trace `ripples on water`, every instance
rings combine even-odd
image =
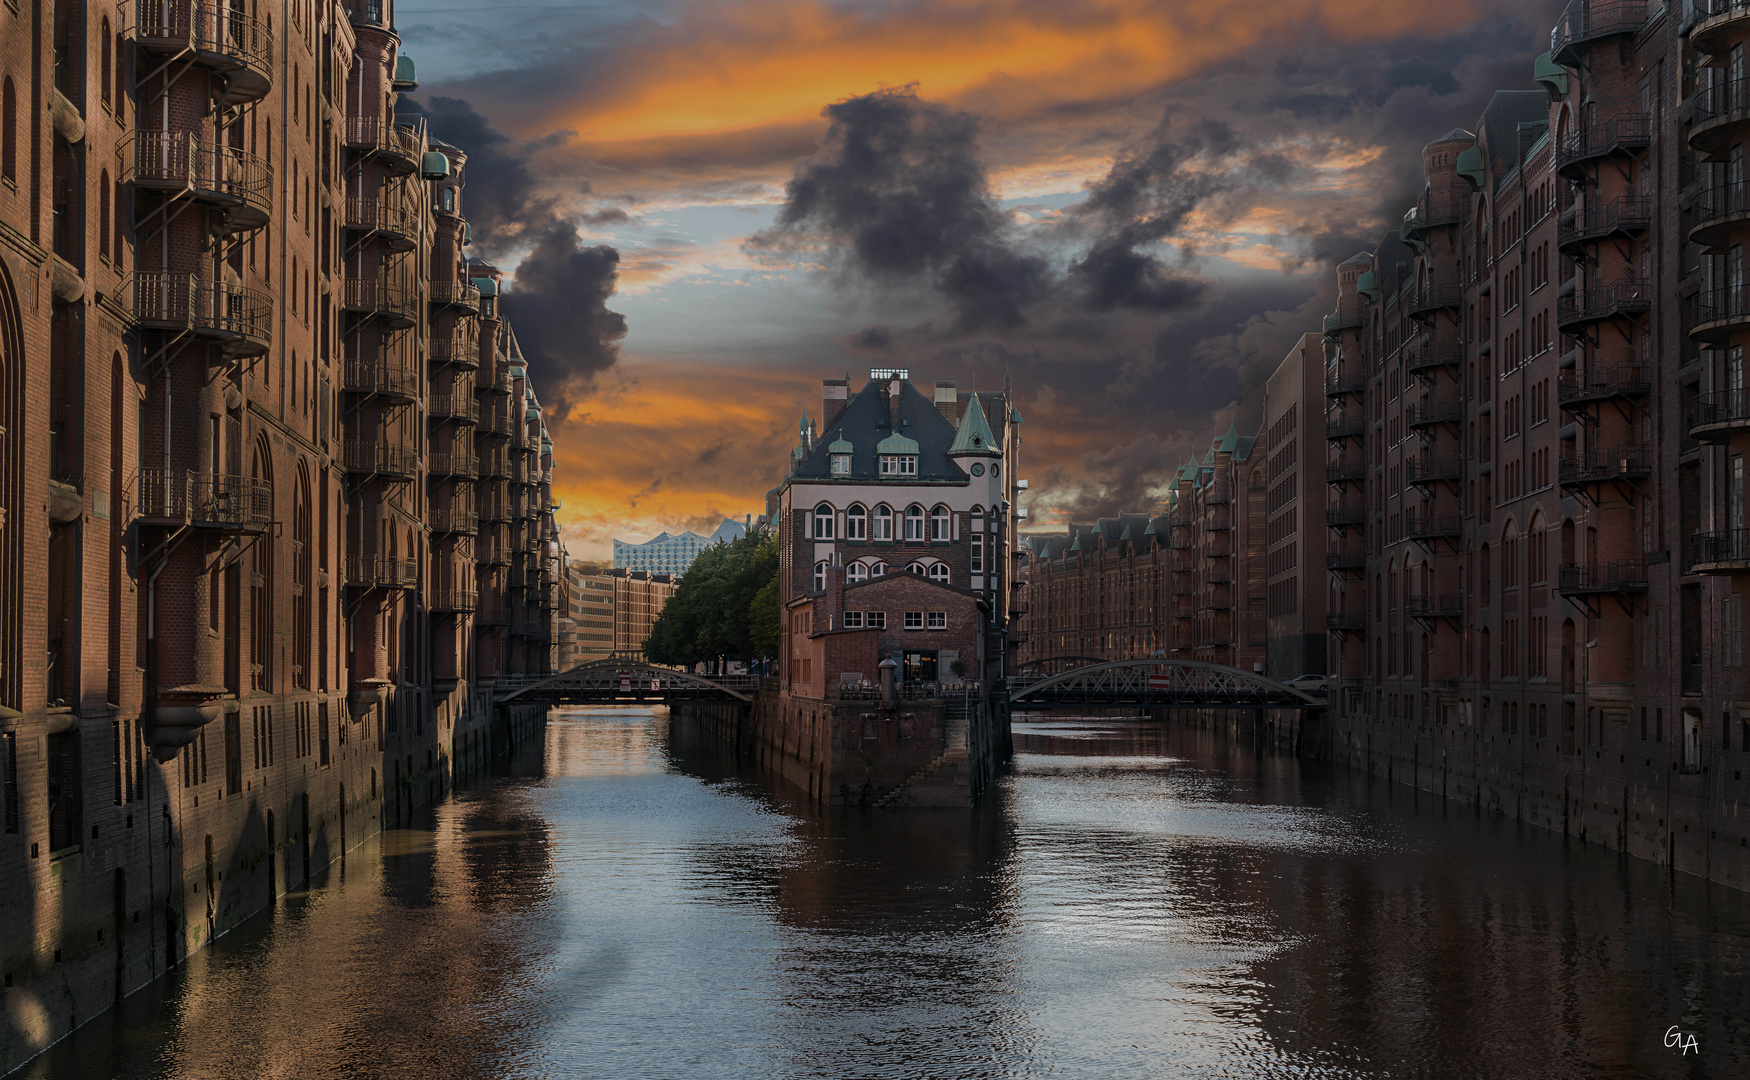
[[[436,808],[425,828],[395,831],[356,851],[314,886],[191,958],[181,972],[88,1025],[23,1071],[29,1078],[282,1077],[1021,1077],[1750,1076],[1747,896],[1375,781],[1230,746],[1195,731],[1112,720],[1017,724],[1015,770],[979,810],[823,814],[741,772],[692,727],[660,712],[588,710],[555,715],[543,747]],[[1673,1024],[1696,1034],[1702,1053],[1681,1059],[1662,1037]]]

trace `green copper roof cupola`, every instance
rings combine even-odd
[[[947,452],[950,457],[961,455],[974,455],[1001,456],[1001,452],[989,427],[978,395],[973,393],[961,418],[955,440]]]

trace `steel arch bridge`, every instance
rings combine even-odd
[[[1090,664],[1047,677],[1035,677],[1025,673],[1007,680],[1011,705],[1127,705],[1187,708],[1278,709],[1323,710],[1328,702],[1255,673],[1207,662],[1150,658]]]
[[[581,665],[514,690],[498,698],[498,704],[607,704],[619,702],[653,702],[750,701],[757,677],[749,675],[705,678],[676,669],[656,666],[644,661],[610,657]]]

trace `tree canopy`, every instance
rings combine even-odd
[[[705,549],[694,559],[658,618],[644,647],[647,658],[654,663],[689,666],[732,659],[754,662],[777,655],[779,635],[778,588],[778,551],[775,536],[755,534]]]

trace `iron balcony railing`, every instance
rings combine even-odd
[[[1405,478],[1408,483],[1417,485],[1445,481],[1456,481],[1462,477],[1462,463],[1457,457],[1439,457],[1441,458],[1413,459],[1405,462]]]
[[[480,293],[478,288],[467,282],[447,281],[433,281],[430,287],[430,300],[433,304],[457,306],[470,311],[478,311],[480,302]]]
[[[1415,205],[1404,214],[1400,235],[1406,241],[1412,240],[1433,228],[1456,224],[1459,220],[1467,198],[1457,191],[1424,191]]]
[[[259,355],[266,352],[271,341],[273,302],[270,295],[225,282],[206,280],[192,274],[141,272],[134,275],[134,317],[144,328],[186,331],[226,341],[234,355]]]
[[[1327,506],[1326,522],[1328,527],[1347,527],[1363,525],[1367,522],[1368,512],[1364,505],[1355,503],[1340,503]]]
[[[479,598],[478,592],[474,590],[448,589],[437,589],[430,592],[428,609],[435,613],[468,613],[476,610]]]
[[[134,515],[155,524],[194,526],[253,532],[268,529],[274,522],[273,493],[269,482],[244,476],[158,468],[139,469],[134,490]]]
[[[1691,209],[1689,239],[1696,243],[1711,246],[1729,242],[1732,233],[1746,215],[1750,215],[1750,183],[1736,181],[1719,184],[1700,193],[1693,202]]]
[[[508,499],[487,499],[480,504],[478,513],[479,519],[482,523],[504,523],[513,520],[512,508]]]
[[[344,139],[347,147],[376,155],[390,171],[398,173],[412,172],[418,166],[422,148],[420,134],[410,128],[376,117],[351,117],[345,122]]]
[[[1409,296],[1408,311],[1412,317],[1427,315],[1440,310],[1462,307],[1462,285],[1456,281],[1429,281],[1419,287]]]
[[[1652,137],[1652,119],[1650,114],[1639,113],[1621,115],[1580,131],[1564,139],[1557,148],[1557,170],[1569,179],[1581,179],[1590,163],[1615,155],[1635,153],[1648,147]]]
[[[419,459],[417,453],[407,448],[359,440],[348,440],[343,447],[343,459],[348,472],[406,479],[417,475]]]
[[[422,374],[416,369],[383,360],[347,360],[343,366],[343,389],[349,392],[370,395],[380,395],[408,400],[416,400],[422,391],[424,380]]]
[[[506,480],[510,479],[513,471],[508,455],[501,452],[489,454],[481,459],[480,475],[486,478]]]
[[[1558,593],[1565,595],[1644,591],[1647,587],[1647,563],[1643,560],[1623,560],[1621,561],[1563,565],[1558,568]]]
[[[1457,367],[1463,362],[1463,345],[1458,342],[1437,342],[1418,349],[1410,354],[1407,367],[1411,373],[1416,374],[1444,367]]]
[[[372,279],[348,278],[343,281],[342,306],[351,311],[389,316],[411,324],[419,317],[419,306],[414,292],[406,287]]]
[[[1338,632],[1360,632],[1366,629],[1366,618],[1363,614],[1344,612],[1328,612],[1326,618],[1326,630]]]
[[[428,415],[435,420],[452,420],[468,424],[477,422],[480,412],[478,403],[471,392],[465,390],[460,392],[432,395],[428,400]]]
[[[1464,605],[1462,600],[1455,595],[1424,594],[1410,596],[1405,599],[1404,608],[1406,616],[1417,619],[1462,619]]]
[[[258,99],[268,93],[274,68],[274,37],[267,24],[245,14],[241,6],[227,3],[199,3],[192,0],[137,0],[132,29],[133,39],[148,51],[183,53],[210,64],[210,58],[222,58],[218,66],[230,82],[225,98],[231,102]]]
[[[1455,538],[1461,535],[1461,520],[1458,515],[1414,514],[1406,514],[1403,519],[1405,538],[1413,540]]]
[[[229,225],[235,230],[256,229],[268,223],[272,208],[273,168],[266,160],[230,146],[209,145],[192,132],[139,131],[119,151],[121,180],[162,193],[185,192],[200,200],[221,205],[229,210]]]
[[[1359,415],[1327,418],[1326,429],[1326,438],[1330,441],[1362,436],[1367,428],[1365,418]]]
[[[1366,467],[1365,462],[1357,459],[1342,459],[1327,463],[1326,474],[1327,482],[1334,483],[1359,481],[1366,476]]]
[[[1340,299],[1336,311],[1325,316],[1323,322],[1323,331],[1328,336],[1336,335],[1344,330],[1359,328],[1362,324],[1362,305],[1359,297],[1347,299]]]
[[[1361,570],[1365,568],[1367,556],[1365,549],[1357,547],[1355,548],[1335,548],[1327,551],[1326,566],[1327,570]]]
[[[1452,401],[1427,400],[1411,404],[1406,411],[1406,425],[1413,429],[1422,428],[1444,423],[1460,423],[1464,416],[1464,408],[1460,402]]]
[[[420,226],[418,215],[400,199],[387,199],[374,196],[352,196],[345,199],[344,225],[348,228],[359,231],[389,234],[409,245],[419,236]]]
[[[1706,339],[1712,336],[1708,332],[1716,324],[1730,324],[1722,329],[1735,329],[1750,320],[1750,291],[1739,285],[1701,291],[1696,297],[1695,321],[1690,334]]]
[[[446,452],[435,452],[428,456],[428,475],[437,478],[450,477],[471,479],[478,475],[478,464],[475,455]]]
[[[1724,79],[1699,89],[1693,98],[1693,128],[1698,129],[1717,120],[1739,116],[1750,109],[1750,78]]]
[[[367,588],[406,588],[417,584],[418,562],[413,558],[376,555],[354,555],[347,558],[347,584],[354,587]]]
[[[430,344],[430,354],[433,362],[455,364],[470,368],[478,368],[480,347],[477,337],[461,334],[434,339]]]
[[[1653,281],[1642,279],[1621,279],[1606,285],[1588,289],[1581,295],[1559,298],[1557,304],[1557,324],[1563,328],[1622,317],[1630,317],[1650,312],[1655,294]]]
[[[1564,63],[1578,58],[1577,52],[1587,45],[1607,38],[1637,32],[1647,19],[1647,0],[1571,0],[1550,32],[1550,48],[1556,63]]]
[[[510,612],[507,606],[493,604],[479,604],[475,612],[475,625],[481,627],[504,627],[510,624]]]
[[[1750,529],[1740,529],[1698,533],[1691,537],[1691,567],[1706,573],[1708,568],[1725,564],[1750,564]]]
[[[1558,377],[1557,396],[1558,404],[1564,406],[1598,401],[1645,396],[1652,392],[1654,370],[1652,365],[1634,364],[1617,364],[1590,372],[1567,372]]]
[[[1579,485],[1644,477],[1651,474],[1653,455],[1650,448],[1642,445],[1621,445],[1610,449],[1591,450],[1569,457],[1560,458],[1558,462],[1558,482],[1563,485]]]
[[[1696,429],[1720,429],[1750,427],[1750,388],[1699,394],[1693,406],[1690,422],[1693,436]]]
[[[1328,397],[1338,397],[1361,394],[1365,391],[1367,379],[1366,375],[1337,375],[1327,377],[1326,386],[1326,393]]]
[[[1616,198],[1606,205],[1590,208],[1562,224],[1558,232],[1558,245],[1565,250],[1573,250],[1602,240],[1640,234],[1651,226],[1654,207],[1653,197],[1649,195],[1625,195]]]
[[[477,532],[478,520],[476,513],[470,509],[453,508],[434,511],[428,516],[428,526],[433,533],[448,534],[463,534]]]

